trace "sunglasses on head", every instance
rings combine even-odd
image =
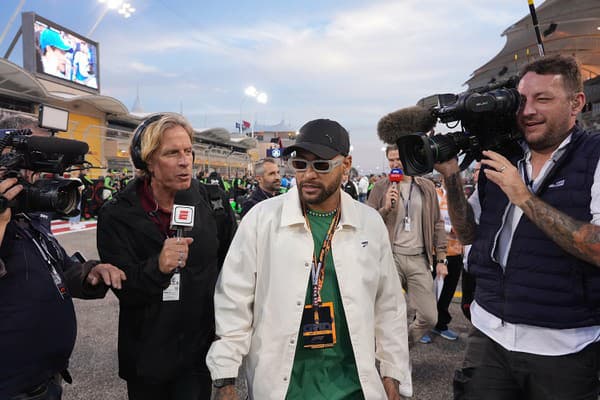
[[[289,159],[288,163],[289,167],[293,169],[297,172],[303,172],[307,170],[309,166],[316,172],[324,174],[332,171],[332,170],[343,163],[343,159],[339,158],[330,160],[314,160],[310,161],[305,159],[295,157]]]

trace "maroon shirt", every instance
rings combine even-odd
[[[161,233],[166,238],[174,236],[175,231],[170,229],[170,225],[172,213],[160,208],[152,192],[152,189],[150,185],[150,179],[146,178],[143,183],[143,185],[138,186],[137,193],[140,199],[141,205],[143,209],[155,224]]]

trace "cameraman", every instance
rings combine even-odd
[[[0,358],[0,399],[19,399],[54,400],[62,398],[61,376],[70,383],[70,377],[67,371],[69,358],[74,346],[76,334],[76,321],[72,297],[87,298],[102,298],[109,287],[120,288],[125,276],[121,270],[109,264],[100,264],[96,261],[81,263],[72,261],[52,235],[50,229],[50,220],[45,213],[31,212],[15,214],[10,208],[4,208],[0,214],[0,321]],[[5,203],[16,198],[24,189],[15,178],[4,179],[5,171],[0,171],[0,200]],[[17,116],[0,121],[0,129],[32,128],[35,134],[43,134],[33,119]],[[22,178],[32,183],[33,171],[20,171]]]
[[[471,198],[482,208],[476,216],[463,194],[459,169],[456,159],[435,165],[436,169],[444,175],[452,223],[463,243],[473,243],[469,259],[469,268],[476,278],[475,300],[471,306],[472,323],[485,337],[483,358],[466,389],[467,399],[597,399],[599,392],[598,371],[600,356],[600,135],[590,134],[577,125],[576,120],[585,103],[581,73],[576,61],[573,57],[554,56],[540,59],[524,67],[518,89],[521,96],[521,104],[516,119],[525,140],[522,158],[508,159],[492,151],[485,151],[476,191]]]

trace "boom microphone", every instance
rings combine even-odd
[[[26,136],[27,146],[29,151],[37,151],[45,153],[59,153],[64,154],[67,156],[77,156],[84,155],[88,152],[89,148],[88,144],[84,142],[75,140],[52,137],[36,136]]]
[[[380,139],[384,142],[390,144],[395,144],[400,137],[411,134],[429,132],[436,124],[437,119],[430,110],[420,106],[413,106],[407,108],[401,109],[388,114],[380,119],[377,128],[377,132]]]

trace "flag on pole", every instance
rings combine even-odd
[[[242,123],[243,129],[245,130],[250,128],[251,124],[249,121],[247,121],[243,120]]]

